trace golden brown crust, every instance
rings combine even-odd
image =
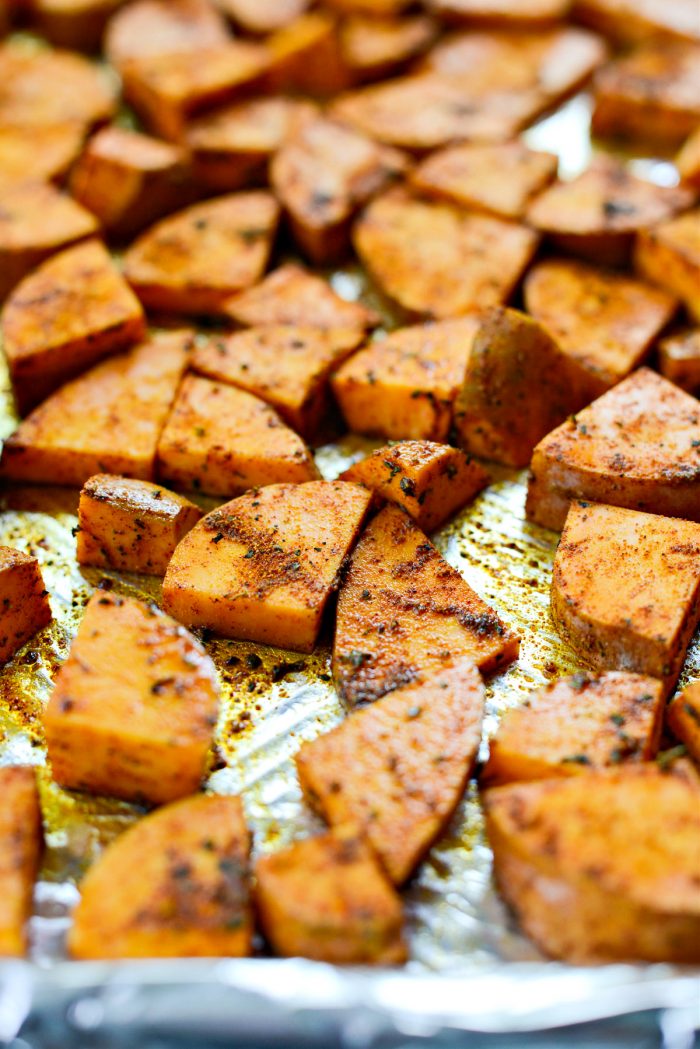
[[[42,826],[35,772],[32,767],[0,767],[0,909],[0,957],[22,957],[27,951],[27,926],[32,910],[34,884],[38,874],[42,841]]]
[[[0,664],[6,664],[21,646],[52,620],[52,613],[39,565],[35,558],[12,547],[0,546]]]

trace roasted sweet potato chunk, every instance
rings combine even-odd
[[[0,125],[0,192],[5,194],[22,185],[39,181],[60,181],[80,153],[85,133],[85,125],[79,120],[61,122],[43,127]]]
[[[371,342],[342,365],[333,377],[332,387],[348,426],[354,432],[383,436],[389,439],[446,440],[451,423],[453,402],[463,381],[472,344],[479,326],[476,315],[462,318],[399,329],[385,339]]]
[[[347,357],[363,338],[362,329],[327,329],[283,325],[249,329],[225,338],[217,337],[197,347],[193,361],[193,369],[209,377],[230,383],[255,395],[274,407],[285,422],[308,440],[315,440],[322,431],[332,406],[329,383],[329,373]]]
[[[576,501],[571,504],[554,563],[551,596],[551,610],[555,626],[569,644],[592,666],[608,669],[625,669],[658,677],[669,691],[678,677],[688,643],[700,619],[700,524],[610,506]]]
[[[299,778],[307,799],[333,827],[352,826],[365,838],[394,884],[403,884],[448,823],[464,791],[479,747],[485,691],[478,673],[471,664],[459,662],[393,692],[371,706],[350,715],[338,728],[301,747],[296,759]]]
[[[410,60],[416,57],[430,45],[437,33],[437,26],[434,20],[421,14],[399,18],[357,14],[348,18],[342,25],[340,31],[340,47],[343,60],[353,81],[362,81],[381,78],[396,74]]]
[[[137,341],[144,334],[145,322],[140,304],[115,267],[103,244],[96,240],[90,240],[64,250],[44,262],[15,287],[5,304],[1,324],[3,343],[18,408],[22,415],[59,386],[102,358]]]
[[[546,527],[562,530],[571,499],[579,498],[669,516],[700,521],[700,405],[698,401],[647,368],[638,371],[562,424],[539,443],[533,454],[527,504],[527,517]]]
[[[444,17],[451,20],[473,24],[488,24],[505,28],[538,28],[566,18],[571,5],[571,0],[431,0],[431,7]]]
[[[646,41],[651,38],[697,40],[699,36],[697,6],[694,0],[674,0],[673,5],[664,0],[611,0],[574,0],[573,15],[580,21],[623,44],[632,44]]]
[[[676,158],[675,163],[684,184],[696,190],[700,190],[700,127],[690,135],[683,145]]]
[[[309,0],[216,0],[217,5],[240,29],[253,34],[264,34],[283,28],[304,13],[309,4]]]
[[[75,50],[94,51],[98,49],[106,25],[111,15],[123,4],[125,0],[27,0],[33,24],[39,32],[50,40],[54,45]]]
[[[400,505],[425,533],[434,531],[477,495],[489,483],[489,476],[485,469],[459,449],[429,441],[401,441],[376,450],[367,458],[350,467],[341,475],[342,479],[361,483],[375,493],[376,499],[381,503],[386,501]]]
[[[629,374],[646,356],[656,338],[676,312],[677,302],[672,296],[642,282],[580,262],[553,259],[544,261],[530,271],[525,281],[524,292],[527,311],[548,329],[562,349],[581,365],[590,375],[590,396],[598,396]]]
[[[585,773],[589,769],[650,760],[655,756],[662,727],[664,706],[663,686],[657,679],[637,674],[612,672],[596,677],[585,672],[558,680],[533,694],[522,706],[507,711],[502,717],[497,733],[491,741],[489,759],[480,777],[481,786],[491,786],[515,781],[544,779]]]
[[[120,70],[131,59],[193,52],[201,52],[229,43],[231,35],[224,18],[208,0],[137,0],[128,4],[111,19],[104,39],[104,50],[109,61]]]
[[[591,260],[598,265],[617,265],[627,260],[636,231],[663,221],[692,203],[692,196],[687,189],[654,185],[629,173],[621,162],[608,156],[597,156],[584,173],[571,181],[558,182],[534,199],[527,212],[527,220],[564,250]]]
[[[35,558],[12,547],[0,546],[0,664],[6,664],[21,646],[52,620],[52,614],[39,565]]]
[[[316,10],[297,18],[267,38],[266,43],[270,56],[270,67],[266,80],[267,87],[274,91],[296,91],[317,96],[326,96],[334,94],[347,86],[348,74],[341,56],[337,22],[330,14],[321,10]]]
[[[575,963],[641,959],[649,961],[697,962],[700,957],[700,888],[696,880],[700,857],[700,788],[696,774],[678,764],[668,773],[649,763],[590,772],[586,775],[499,787],[485,794],[488,837],[494,852],[496,880],[506,901],[513,907],[525,932],[548,954]]]
[[[675,737],[679,739],[686,747],[688,752],[696,761],[700,761],[700,688],[697,682],[687,688],[673,699],[667,709],[667,720],[668,726]]]
[[[661,340],[658,346],[658,360],[661,373],[668,379],[685,390],[692,392],[697,391],[700,387],[700,328],[679,331]]]
[[[388,692],[418,680],[430,680],[430,675],[457,664],[471,663],[487,674],[507,665],[517,657],[520,640],[476,594],[457,571],[447,563],[413,521],[399,506],[386,506],[368,526],[354,551],[339,597],[333,655],[333,674],[341,697],[352,703],[372,702]]]
[[[43,721],[54,780],[64,787],[94,792],[159,805],[196,792],[201,782],[218,712],[219,689],[215,667],[198,642],[169,617],[138,600],[98,591],[91,597],[67,659],[59,670]]]
[[[442,203],[424,201],[413,197],[401,189],[389,192],[372,202],[355,225],[353,239],[360,258],[383,291],[411,315],[443,318],[506,302],[536,250],[539,238],[531,229],[497,218],[470,212]]]
[[[186,376],[158,444],[157,473],[162,480],[179,488],[230,497],[253,487],[284,482],[293,484],[312,480],[319,476],[312,455],[300,437],[285,425],[275,411],[263,401],[244,390],[197,376]]]
[[[22,957],[27,951],[27,924],[31,915],[34,884],[38,873],[42,839],[41,818],[35,772],[32,767],[0,767],[0,892],[0,957]]]
[[[327,0],[327,6],[343,14],[364,14],[378,17],[399,15],[412,5],[411,0]]]
[[[652,227],[640,231],[635,250],[635,263],[638,270],[643,276],[681,298],[693,318],[700,321],[700,208]]]
[[[367,847],[352,831],[344,830],[303,840],[259,860],[256,869],[256,902],[262,930],[276,953],[285,956],[299,956],[339,964],[400,964],[406,960],[406,949],[402,935],[403,919],[401,902]]]
[[[179,801],[152,813],[132,826],[107,848],[80,884],[81,899],[75,911],[68,945],[72,957],[80,959],[121,959],[125,958],[247,956],[251,951],[253,925],[249,894],[249,861],[250,841],[240,800],[236,797],[202,795]]]
[[[288,216],[294,238],[303,251],[317,263],[329,262],[341,257],[348,251],[350,240],[350,223],[357,210],[373,195],[380,191],[406,168],[404,158],[395,151],[374,142],[360,133],[324,118],[305,124],[284,143],[272,161],[270,171],[271,183]]]
[[[163,575],[178,543],[203,515],[200,509],[182,496],[149,482],[99,473],[88,480],[80,492],[77,561],[81,564],[147,574]]]
[[[264,190],[249,193],[231,194],[195,205],[162,220],[139,237],[125,255],[125,275],[143,303],[150,309],[197,315],[218,312],[225,300],[235,292],[257,282],[265,269],[278,222],[279,210],[274,198]]]
[[[276,484],[245,494],[211,513],[188,534],[176,550],[163,583],[164,607],[183,623],[211,628],[224,636],[249,639],[301,651],[312,651],[319,632],[324,608],[337,582],[337,576],[367,514],[370,496],[362,486],[341,482],[314,481],[301,485]]]
[[[187,363],[193,335],[187,332],[166,332],[154,336],[132,350],[102,363],[56,392],[30,414],[5,442],[0,463],[0,476],[10,480],[41,484],[60,484],[80,487],[94,474],[106,471],[147,480],[153,480],[156,446]]]

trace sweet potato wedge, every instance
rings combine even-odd
[[[663,720],[665,700],[662,683],[654,678],[623,672],[612,672],[596,677],[585,672],[555,681],[533,694],[522,706],[506,711],[490,744],[489,759],[479,778],[482,787],[521,781],[582,774],[591,769],[652,760],[658,748]]]
[[[272,195],[264,191],[232,194],[194,205],[162,220],[139,237],[125,255],[125,276],[141,300],[150,309],[197,315],[217,312],[224,301],[237,291],[259,281],[266,266],[278,223],[279,209]]]
[[[271,183],[287,215],[295,241],[306,255],[319,264],[334,261],[347,253],[350,243],[350,224],[357,211],[369,198],[382,190],[405,170],[405,159],[397,152],[374,142],[360,133],[325,118],[320,118],[304,125],[284,143],[271,162],[270,173]]]
[[[527,220],[563,250],[590,260],[599,265],[618,265],[628,260],[635,233],[639,230],[660,223],[692,204],[693,197],[686,188],[654,185],[631,174],[621,162],[609,156],[597,156],[583,174],[570,181],[557,182],[533,200],[527,211]]]
[[[0,664],[6,664],[21,646],[52,620],[52,613],[39,565],[35,558],[19,550],[6,546],[0,546]]]
[[[270,56],[270,65],[266,81],[267,88],[274,91],[288,91],[320,96],[332,95],[347,86],[348,74],[341,57],[337,21],[331,14],[322,10],[315,10],[301,16],[269,36],[266,41]]]
[[[372,491],[380,505],[386,501],[398,504],[413,518],[420,529],[426,532],[434,531],[477,495],[489,482],[489,476],[485,469],[459,449],[429,441],[399,441],[376,450],[368,457],[350,467],[341,475],[341,479],[360,483]]]
[[[635,266],[642,276],[682,299],[688,311],[694,319],[700,321],[700,208],[640,231],[635,248]]]
[[[410,61],[427,49],[437,34],[437,23],[425,15],[409,15],[402,18],[356,14],[347,18],[340,27],[340,50],[351,80],[360,82],[396,75]]]
[[[184,379],[159,441],[157,453],[157,476],[177,488],[228,497],[258,486],[285,482],[291,484],[314,480],[319,476],[311,453],[301,438],[284,424],[275,411],[263,401],[246,391],[202,377],[189,375]]]
[[[398,506],[387,506],[369,524],[355,550],[339,595],[332,665],[337,690],[346,701],[354,704],[375,701],[388,692],[431,676],[449,666],[471,663],[487,674],[506,666],[518,656],[519,639],[468,585],[461,575],[447,563],[412,519]]]
[[[0,193],[5,194],[21,186],[39,181],[60,182],[80,153],[85,134],[85,125],[79,120],[61,122],[43,127],[28,127],[21,125],[0,125]]]
[[[431,0],[430,6],[440,15],[448,20],[471,25],[492,25],[496,27],[508,29],[534,29],[546,27],[567,17],[571,4],[571,0]]]
[[[353,826],[367,841],[393,883],[402,885],[446,826],[462,796],[473,767],[480,739],[485,691],[479,674],[471,664],[458,662],[389,694],[375,703],[350,715],[338,728],[302,746],[296,757],[297,772],[307,800],[334,827]]]
[[[667,724],[674,736],[684,744],[688,752],[695,761],[700,761],[700,688],[697,682],[689,686],[674,698],[667,708]]]
[[[34,768],[5,766],[0,769],[0,907],[0,957],[23,957],[27,949],[27,926],[32,910],[34,883],[38,874],[42,840],[41,816]]]
[[[645,42],[650,39],[676,39],[698,41],[699,33],[696,0],[674,0],[673,5],[664,0],[646,0],[642,3],[637,0],[574,0],[573,13],[577,20],[606,35],[618,43],[627,45]]]
[[[137,341],[144,334],[145,324],[142,307],[115,267],[103,244],[93,239],[68,248],[45,261],[14,288],[7,300],[2,314],[1,331],[16,402],[20,413],[24,414],[59,386],[101,359]]]
[[[444,318],[506,302],[536,251],[539,236],[526,227],[497,218],[466,211],[447,204],[420,200],[400,189],[386,193],[369,204],[354,227],[353,239],[358,255],[383,292],[411,315]]]
[[[527,517],[546,527],[561,531],[572,499],[583,499],[668,516],[700,521],[700,403],[653,371],[645,368],[636,372],[547,435],[536,447],[532,459],[527,504]]]
[[[205,626],[227,637],[248,639],[301,651],[312,651],[319,632],[323,611],[332,591],[336,588],[339,571],[358,534],[369,507],[370,495],[362,486],[341,482],[314,481],[301,485],[275,484],[244,495],[207,515],[181,542],[170,563],[163,585],[164,608],[189,626]]]
[[[183,496],[146,481],[99,473],[87,481],[80,494],[76,559],[79,564],[154,575],[164,575],[175,548],[184,536],[202,518],[202,511]]]
[[[303,840],[259,860],[256,867],[256,903],[262,930],[275,952],[283,956],[300,956],[336,964],[391,965],[405,962],[407,954],[402,934],[403,918],[401,902],[367,847],[351,830],[344,830]]]
[[[464,380],[454,404],[454,421],[459,445],[472,454],[511,466],[527,466],[534,447],[552,428],[588,401],[589,377],[577,362],[563,352],[545,329],[536,320],[518,311],[495,307],[480,314]]]
[[[58,484],[81,487],[93,474],[107,472],[149,480],[153,479],[157,443],[188,361],[192,340],[192,333],[175,331],[157,334],[128,352],[103,362],[57,391],[27,417],[4,444],[0,466],[0,476],[10,480],[39,484]]]
[[[642,362],[659,334],[676,313],[677,299],[643,282],[573,260],[553,259],[541,262],[528,272],[524,285],[524,298],[527,311],[548,329],[560,347],[590,373],[590,397],[598,396],[621,380]]]
[[[684,143],[675,160],[675,164],[681,177],[682,183],[696,190],[700,190],[700,126]]]
[[[604,669],[624,669],[660,678],[667,692],[675,684],[691,637],[700,619],[700,524],[606,505],[576,501],[571,504],[554,563],[551,596],[551,613],[557,631],[590,665]]]
[[[265,34],[283,28],[304,13],[309,4],[309,0],[216,0],[217,5],[234,23],[239,29],[252,34]]]
[[[110,959],[206,956],[241,957],[251,953],[253,924],[249,893],[249,863],[250,841],[240,800],[236,797],[200,795],[180,801],[152,813],[132,826],[107,848],[80,884],[81,899],[75,911],[67,945],[72,956],[78,959]]]
[[[659,341],[658,348],[658,362],[661,373],[668,379],[683,389],[692,392],[697,392],[700,388],[700,327],[676,332]]]
[[[348,426],[354,432],[381,436],[386,438],[445,441],[451,425],[453,403],[463,381],[472,344],[479,326],[478,318],[474,315],[457,319],[399,329],[384,339],[371,342],[343,364],[333,376],[332,387]]]
[[[137,0],[124,6],[110,21],[104,40],[104,50],[108,61],[120,71],[129,60],[141,58],[193,52],[201,52],[227,44],[232,36],[223,17],[209,0]]]
[[[59,670],[43,721],[53,778],[65,788],[96,792],[143,803],[162,804],[193,793],[200,787],[218,713],[219,689],[215,667],[199,643],[176,622],[140,601],[97,590],[90,599],[68,657]]]
[[[124,0],[28,0],[27,4],[33,26],[54,45],[74,50],[91,52],[99,49],[102,36],[108,21],[118,8],[124,4]]]
[[[327,329],[372,328],[379,323],[379,315],[359,302],[353,302],[340,298],[326,281],[297,264],[288,263],[271,272],[257,285],[228,299],[224,307],[226,315],[242,326],[286,325]]]
[[[679,763],[666,773],[652,763],[589,772],[585,775],[504,786],[485,793],[487,834],[494,852],[496,881],[507,902],[513,907],[525,932],[548,954],[575,963],[627,960],[697,962],[700,957],[700,888],[696,882],[700,857],[700,787],[697,776]]]
[[[361,329],[327,329],[284,325],[249,329],[227,337],[215,337],[197,347],[193,359],[194,370],[210,378],[233,384],[272,405],[286,423],[306,439],[313,441],[319,437],[329,416],[332,405],[329,382],[330,372],[342,362],[362,340],[364,335]]]

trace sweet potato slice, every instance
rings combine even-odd
[[[675,160],[675,164],[684,184],[696,190],[700,190],[700,126],[684,143]]]
[[[318,115],[318,108],[313,102],[279,95],[249,100],[218,109],[191,122],[186,132],[186,144],[191,153],[195,178],[209,190],[227,192],[242,188],[256,180],[264,179],[269,160],[291,134]]]
[[[352,704],[377,700],[384,694],[452,666],[470,662],[487,674],[507,665],[517,657],[520,640],[478,596],[457,571],[450,566],[407,514],[397,506],[386,506],[367,527],[354,552],[339,596],[332,665],[337,689],[344,699]]]
[[[43,721],[54,780],[64,787],[109,795],[143,803],[161,804],[194,793],[200,786],[218,712],[219,688],[214,665],[198,642],[169,617],[138,600],[98,591],[91,597],[68,657],[59,670]]]
[[[454,422],[459,444],[472,454],[511,466],[527,466],[534,447],[551,429],[588,401],[589,378],[579,364],[561,350],[544,327],[527,315],[514,310],[494,308],[481,314],[462,386],[455,401]]]
[[[33,26],[56,46],[85,51],[98,51],[104,30],[111,15],[124,4],[125,0],[27,0]]]
[[[0,192],[5,194],[22,185],[39,181],[53,181],[60,182],[79,154],[83,143],[86,128],[81,121],[68,121],[43,127],[31,127],[7,125],[0,125]]]
[[[237,294],[227,301],[224,308],[227,316],[244,326],[286,325],[327,329],[369,328],[378,325],[380,318],[375,312],[362,304],[341,299],[325,280],[294,263],[288,263],[267,275],[258,285]]]
[[[700,390],[700,327],[676,332],[661,340],[658,345],[658,360],[661,373],[668,379],[680,387],[690,392],[694,392]]]
[[[319,632],[323,611],[332,591],[336,588],[338,574],[366,516],[371,495],[361,486],[342,482],[315,481],[297,485],[271,485],[242,496],[212,512],[189,533],[176,550],[163,583],[164,606],[174,617],[191,626],[205,626],[229,637],[249,639],[301,651],[312,651]]]
[[[200,509],[182,496],[149,482],[99,473],[88,480],[80,493],[76,560],[81,564],[147,574],[163,575],[178,543],[203,515]]]
[[[284,27],[303,14],[309,5],[309,0],[216,0],[217,5],[240,29],[252,34],[266,34]]]
[[[467,144],[449,148],[434,154],[424,161],[411,175],[411,182],[419,192],[462,206],[516,220],[522,216],[530,199],[552,181],[556,174],[558,161],[554,154],[530,150],[520,141],[489,145]]]
[[[229,43],[231,35],[224,18],[208,0],[137,0],[128,4],[111,18],[104,40],[105,54],[110,63],[120,69],[131,59],[204,51]]]
[[[143,312],[138,301],[115,267],[103,244],[93,239],[64,250],[44,262],[16,286],[8,298],[2,315],[1,330],[16,402],[22,415],[59,386],[102,358],[135,342],[143,335],[145,327]]]
[[[528,209],[526,219],[565,251],[582,256],[599,265],[617,265],[627,261],[636,231],[664,221],[677,212],[690,206],[693,198],[689,191],[680,187],[664,187],[652,184],[633,175],[617,160],[608,156],[597,156],[584,173],[570,181],[558,182],[535,198]]]
[[[0,664],[6,664],[21,646],[52,620],[52,613],[39,565],[35,558],[12,547],[0,546]]]
[[[539,443],[533,454],[527,504],[527,517],[546,527],[561,531],[571,500],[580,498],[662,515],[700,521],[700,402],[647,368],[638,371],[562,424]]]
[[[253,923],[249,896],[249,861],[250,841],[240,800],[236,797],[202,795],[176,802],[145,817],[116,839],[95,863],[80,885],[81,899],[75,911],[67,945],[72,956],[79,959],[111,959],[173,957],[239,957],[251,954]]]
[[[155,335],[129,352],[101,363],[51,396],[28,416],[5,442],[0,463],[0,476],[10,480],[41,484],[60,484],[80,487],[94,474],[106,471],[147,480],[153,480],[156,446],[188,360],[193,338],[190,332],[168,332]]]
[[[279,209],[272,195],[263,190],[248,193],[232,194],[194,205],[162,220],[139,237],[125,255],[125,276],[141,300],[150,309],[197,315],[219,311],[223,302],[235,292],[257,282],[265,269],[278,223]]]
[[[303,126],[285,142],[272,161],[270,171],[271,183],[288,217],[294,238],[303,251],[317,263],[329,262],[341,257],[348,251],[350,240],[350,223],[355,213],[369,198],[383,189],[405,169],[405,159],[395,151],[377,144],[363,135],[326,118],[320,118]]]
[[[642,276],[681,298],[693,318],[700,321],[700,208],[681,216],[640,231],[635,250],[635,266]]]
[[[696,879],[700,860],[700,788],[696,774],[678,764],[668,773],[649,763],[590,772],[586,775],[505,786],[487,792],[485,799],[488,837],[494,852],[496,881],[504,897],[514,909],[525,932],[548,954],[575,963],[626,960],[693,962],[700,960],[700,888]]]
[[[491,25],[502,28],[527,29],[542,28],[567,17],[571,4],[571,0],[431,0],[430,7],[443,17],[452,21],[480,25]]]
[[[32,767],[0,767],[0,896],[0,957],[22,957],[27,951],[27,926],[32,910],[34,883],[38,874],[42,839],[41,818],[35,772]]]
[[[352,80],[362,81],[395,75],[406,63],[420,54],[430,45],[437,33],[437,23],[425,15],[408,16],[403,18],[391,18],[357,14],[348,18],[342,25],[340,31],[340,45],[342,56]]]
[[[347,86],[348,72],[342,59],[336,18],[321,9],[302,15],[265,39],[270,55],[270,67],[266,81],[267,87],[274,91],[294,91],[319,96],[333,95]]]
[[[541,262],[531,270],[525,280],[524,293],[526,310],[547,328],[564,351],[581,364],[590,375],[591,396],[598,396],[625,377],[644,359],[656,338],[676,312],[677,302],[672,296],[642,282],[580,262],[554,259]]]
[[[554,564],[551,594],[552,619],[560,634],[590,665],[605,669],[624,669],[660,678],[668,691],[676,682],[691,637],[700,620],[700,524],[616,507],[577,501],[571,504]]]
[[[350,715],[338,728],[302,746],[296,757],[298,776],[307,799],[333,827],[352,826],[365,838],[393,883],[400,885],[406,881],[435,840],[442,834],[463,794],[480,744],[484,697],[483,683],[476,669],[469,663],[458,663],[391,693],[371,706]]]
[[[667,709],[667,724],[674,736],[684,744],[688,752],[696,761],[700,761],[700,688],[697,682],[689,686],[672,700]]]
[[[285,956],[300,956],[336,964],[391,965],[405,962],[407,954],[402,935],[403,919],[401,902],[367,847],[352,831],[344,830],[303,840],[259,860],[256,869],[256,903],[263,932],[276,953]]]
[[[178,488],[229,497],[257,486],[286,482],[292,484],[313,480],[319,476],[312,455],[301,438],[284,424],[275,411],[261,400],[246,391],[199,376],[186,376],[158,444],[157,473],[162,480]]]
[[[585,673],[558,680],[533,694],[522,706],[509,710],[503,715],[496,734],[490,742],[489,759],[480,777],[481,786],[492,786],[511,782],[583,774],[589,769],[651,760],[657,752],[663,719],[665,699],[661,682],[654,678],[622,672],[611,672],[598,677]]]
[[[128,238],[164,215],[185,205],[191,195],[189,183],[189,166],[185,152],[177,147],[130,130],[114,126],[101,130],[91,139],[71,173],[70,186],[72,195],[86,208],[98,217],[104,229],[118,239]]]
[[[573,11],[576,19],[623,44],[633,44],[656,38],[697,41],[700,35],[696,0],[674,0],[673,5],[664,0],[586,0],[574,0]]]
[[[353,240],[360,258],[383,291],[411,315],[443,318],[506,302],[537,249],[538,237],[531,229],[504,220],[463,210],[446,204],[419,200],[400,189],[391,191],[370,203],[354,227]]]
[[[274,407],[284,421],[308,440],[315,440],[321,434],[332,407],[329,382],[329,373],[347,357],[363,338],[362,329],[324,329],[284,325],[249,329],[225,338],[216,337],[197,347],[193,360],[194,369],[204,375],[233,385],[248,391]]]
[[[489,476],[482,466],[468,457],[462,450],[430,441],[400,441],[376,450],[367,458],[350,467],[341,475],[342,479],[363,484],[373,492],[380,503],[386,501],[398,504],[414,519],[421,530],[428,532],[434,531],[477,495],[489,483]]]

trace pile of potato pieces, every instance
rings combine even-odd
[[[700,19],[691,0],[648,0],[642,13],[628,0],[427,0],[418,11],[394,0],[92,0],[73,3],[1,3],[0,33],[14,25],[44,34],[48,49],[14,39],[0,45],[0,327],[21,422],[3,449],[0,474],[6,481],[81,487],[76,557],[82,565],[162,576],[164,609],[97,590],[55,685],[43,722],[53,775],[61,785],[160,806],[109,847],[84,881],[68,947],[77,958],[249,954],[255,919],[274,951],[341,963],[397,964],[407,957],[399,889],[446,826],[475,767],[484,704],[482,678],[517,659],[519,639],[442,558],[427,537],[490,483],[482,461],[532,469],[526,514],[541,526],[563,531],[552,582],[552,617],[587,670],[552,684],[503,719],[480,775],[498,886],[543,952],[578,962],[631,958],[697,963],[700,926],[700,779],[690,762],[655,761],[665,731],[700,762],[700,699],[693,685],[667,704],[700,614],[700,461],[700,212]],[[213,665],[186,626],[311,652],[328,602],[339,587],[332,666],[336,688],[353,710],[336,730],[301,747],[296,764],[305,796],[330,830],[252,863],[241,801],[201,793],[216,725],[218,689]],[[675,153],[680,185],[652,185],[610,154],[598,154],[578,179],[557,180],[557,157],[528,148],[518,133],[590,83],[595,135],[642,151]],[[13,844],[1,869],[0,953],[23,954],[42,835],[33,772],[3,769],[0,840]],[[18,550],[1,549],[0,656],[5,662],[52,617],[37,561]],[[321,481],[312,449],[344,427],[391,442],[332,482]],[[398,324],[373,335],[387,315],[340,297],[328,281],[308,268],[347,262],[355,252]],[[89,58],[101,49],[118,74],[140,130],[119,121],[116,83]],[[234,499],[206,516],[182,491]],[[548,900],[554,885],[576,919],[565,926]],[[646,833],[614,812],[643,811]],[[662,850],[669,806],[678,819]],[[290,246],[308,265],[285,261]]]

